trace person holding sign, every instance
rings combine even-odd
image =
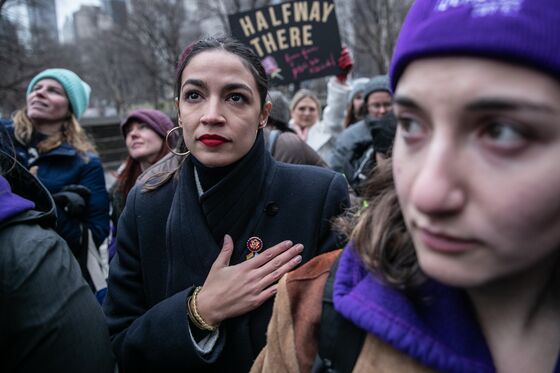
[[[560,371],[560,297],[558,293],[560,250],[560,176],[556,162],[560,155],[560,10],[556,0],[453,1],[415,0],[407,16],[397,42],[391,68],[391,83],[398,126],[392,160],[380,167],[371,184],[369,205],[352,223],[352,242],[342,253],[335,268],[331,266],[338,255],[324,255],[281,279],[268,335],[268,342],[252,371],[310,371],[315,360],[314,372],[556,372]],[[330,297],[333,303],[321,301]]]
[[[258,57],[250,48],[228,37],[202,39],[187,47],[180,56],[176,75],[178,122],[184,144],[177,150],[168,170],[159,162],[157,170],[131,189],[121,217],[117,234],[117,252],[111,264],[108,295],[104,307],[115,353],[121,371],[140,371],[247,372],[265,342],[265,332],[270,316],[278,279],[301,263],[340,246],[339,238],[330,228],[330,222],[349,204],[347,183],[341,175],[325,168],[277,163],[265,149],[263,134],[272,106],[266,99],[268,79]]]
[[[297,92],[292,99],[290,107],[291,111],[291,128],[319,154],[326,163],[330,159],[335,146],[335,136],[342,132],[347,98],[353,88],[347,82],[347,78],[353,66],[353,62],[350,56],[348,49],[344,47],[337,62],[341,72],[337,75],[329,79],[327,86],[327,104],[321,121],[321,106],[316,94],[307,89],[302,89]]]

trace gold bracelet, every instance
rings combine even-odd
[[[199,329],[203,330],[203,328],[198,322],[195,318],[192,309],[192,296],[189,296],[187,299],[186,306],[187,304],[187,313],[190,320],[195,326],[198,330]]]
[[[205,330],[212,332],[216,330],[219,326],[219,324],[215,325],[211,325],[204,320],[198,311],[197,304],[197,297],[202,287],[198,285],[195,289],[192,296],[188,298],[187,304],[189,311],[189,315],[196,327],[200,329]]]

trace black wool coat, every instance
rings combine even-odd
[[[302,264],[321,253],[341,247],[340,238],[331,229],[331,221],[349,205],[347,182],[342,175],[320,167],[293,165],[275,162],[262,143],[252,149],[244,161],[221,182],[199,197],[194,177],[193,163],[187,158],[174,178],[154,191],[143,191],[143,184],[137,185],[130,193],[118,224],[117,241],[117,253],[111,264],[107,299],[104,306],[114,349],[121,371],[128,372],[136,371],[247,372],[266,341],[265,333],[272,309],[272,299],[247,314],[222,322],[217,343],[211,352],[202,355],[194,346],[189,330],[189,322],[185,303],[193,288],[202,284],[221,248],[222,242],[218,240],[225,232],[233,236],[235,248],[230,264],[241,263],[247,255],[246,240],[253,235],[263,239],[265,249],[287,239],[303,244]]]

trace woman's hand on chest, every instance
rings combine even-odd
[[[214,326],[224,320],[244,314],[257,308],[268,299],[276,294],[277,288],[277,281],[286,273],[295,268],[302,260],[300,254],[303,250],[303,244],[294,244],[290,241],[284,241],[268,249],[246,262],[231,266],[229,264],[233,249],[233,242],[231,236],[225,235],[224,244],[219,255],[213,264],[204,284],[197,297],[198,312],[206,322]]]

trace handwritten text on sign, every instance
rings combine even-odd
[[[333,1],[308,1],[287,2],[229,16],[233,36],[249,44],[262,59],[263,63],[273,83],[280,84],[322,76],[334,74],[338,72],[336,61],[340,53],[340,41]]]

